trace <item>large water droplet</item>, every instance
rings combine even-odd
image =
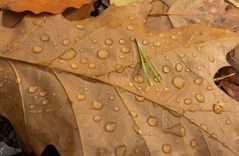
[[[115,131],[116,127],[117,127],[115,122],[109,122],[105,124],[105,130],[110,133]]]
[[[50,40],[50,36],[46,34],[44,34],[41,36],[41,40],[45,42],[48,42]]]
[[[168,144],[163,144],[162,149],[163,152],[166,153],[171,153],[172,149],[170,145]]]
[[[195,98],[198,102],[203,103],[205,99],[203,95],[201,93],[197,93],[195,96]]]
[[[109,56],[109,52],[107,50],[101,49],[103,50],[99,50],[97,54],[99,58],[103,59],[107,59]]]
[[[95,115],[94,117],[93,115],[93,120],[96,122],[98,122],[102,120],[102,117],[99,115]]]
[[[81,101],[85,99],[85,96],[81,94],[79,94],[75,97],[79,100],[77,101]]]
[[[35,53],[39,53],[43,52],[43,47],[39,46],[34,46],[32,49],[33,52]]]
[[[148,116],[147,122],[149,126],[153,127],[157,126],[158,122],[158,119],[156,117],[152,116],[150,116],[149,118]]]
[[[94,109],[98,110],[102,109],[103,105],[100,101],[95,100],[95,101],[92,102],[92,105]]]
[[[216,102],[218,103],[213,104],[213,111],[217,114],[218,114],[222,113],[223,109],[224,102],[223,104],[222,100],[221,102]]]
[[[126,146],[124,145],[120,145],[116,147],[115,150],[115,156],[125,156],[126,152]]]
[[[185,81],[183,77],[179,76],[175,77],[174,76],[172,83],[173,81],[173,84],[176,88],[181,89],[184,87],[185,83]]]
[[[72,49],[67,49],[66,52],[65,50],[63,54],[59,56],[60,59],[65,60],[70,60],[74,58],[77,54],[75,50],[71,48]]]
[[[36,85],[31,85],[30,87],[29,85],[28,92],[32,94],[33,94],[37,92],[38,88]]]

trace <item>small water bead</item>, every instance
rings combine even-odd
[[[203,103],[205,101],[205,97],[200,93],[196,93],[198,94],[195,94],[195,98],[198,102]]]
[[[36,85],[31,85],[30,87],[29,85],[28,92],[32,94],[37,92],[38,88]]]
[[[165,86],[164,91],[169,92],[170,90],[170,89],[166,87]]]
[[[179,72],[180,72],[184,69],[183,68],[182,64],[178,63],[177,63],[175,67],[175,69]]]
[[[201,70],[203,68],[201,66],[197,66],[197,70]]]
[[[150,116],[149,118],[148,116],[147,123],[148,125],[152,127],[153,127],[157,126],[158,122],[158,119],[156,117],[152,116]]]
[[[113,44],[113,40],[109,39],[106,39],[105,42],[106,45],[112,45]]]
[[[70,60],[74,58],[77,54],[75,50],[71,48],[72,49],[69,49],[65,50],[63,54],[59,56],[60,59],[65,60]]]
[[[147,45],[149,44],[149,41],[148,40],[144,40],[143,39],[142,44]]]
[[[80,30],[84,30],[85,28],[85,26],[83,25],[76,25],[76,27]]]
[[[163,68],[163,72],[165,73],[169,73],[170,71],[170,67],[168,65],[164,65]]]
[[[134,85],[131,81],[130,83],[129,81],[128,86],[133,87]]]
[[[43,47],[39,46],[34,46],[32,49],[33,52],[35,53],[39,53],[43,52]]]
[[[111,95],[110,98],[110,100],[115,100],[115,96],[113,95]]]
[[[145,100],[145,98],[143,96],[135,95],[135,99],[140,102],[146,101]]]
[[[92,69],[94,69],[96,66],[96,64],[92,63],[90,63],[88,67]]]
[[[135,112],[130,112],[130,115],[134,118],[138,117],[138,114]]]
[[[178,37],[174,35],[171,35],[171,39],[174,40],[178,40]]]
[[[65,47],[66,46],[70,44],[70,40],[66,39],[67,40],[63,40],[62,43]]]
[[[185,85],[185,81],[183,77],[179,76],[175,77],[174,77],[172,81],[174,86],[179,89],[182,89]]]
[[[192,56],[195,57],[198,55],[195,53],[193,53]]]
[[[196,147],[198,144],[196,139],[192,139],[190,142],[191,147]]]
[[[71,63],[70,68],[74,69],[78,69],[78,65],[76,64],[72,64]]]
[[[45,97],[47,95],[47,91],[41,91],[40,94],[41,97]]]
[[[41,40],[45,42],[48,42],[50,40],[50,36],[46,34],[44,34],[41,36]]]
[[[126,154],[126,146],[124,145],[120,145],[116,147],[114,153],[115,151],[115,156],[125,156]]]
[[[225,122],[226,125],[230,125],[231,124],[231,120],[229,119],[228,118]]]
[[[214,58],[210,56],[209,58],[208,58],[211,63],[214,63]]]
[[[109,56],[109,52],[107,50],[103,49],[99,50],[97,54],[99,58],[103,59],[107,59]]]
[[[239,144],[239,139],[236,139],[235,142],[237,144]]]
[[[36,105],[32,104],[30,105],[30,109],[35,109],[36,107]]]
[[[1,89],[4,85],[4,82],[0,82],[0,87]]]
[[[101,121],[102,119],[103,118],[99,115],[94,115],[93,118],[94,121],[97,122]]]
[[[187,98],[185,98],[184,101],[185,104],[188,105],[192,103],[191,99]]]
[[[161,46],[160,42],[157,41],[153,43],[153,46],[156,47],[160,47]]]
[[[80,63],[85,64],[87,64],[89,62],[88,59],[84,58],[82,59],[80,59]]]
[[[44,99],[42,102],[43,105],[47,105],[49,102],[49,100],[48,99]]]
[[[135,29],[133,25],[129,25],[128,27],[127,25],[127,29],[130,31],[134,31],[134,29]]]
[[[213,90],[213,86],[212,85],[208,85],[206,89],[209,90]]]
[[[183,54],[179,54],[180,59],[181,58],[184,58],[186,56]]]
[[[92,105],[94,109],[98,110],[102,109],[103,105],[102,102],[96,100],[92,102]]]
[[[76,97],[78,101],[81,101],[85,99],[85,96],[81,94],[78,94]]]
[[[144,83],[144,77],[141,75],[138,74],[134,76],[134,81],[137,83]]]
[[[116,127],[117,127],[115,122],[109,122],[105,124],[105,130],[110,133],[115,131]]]
[[[116,106],[115,107],[114,105],[113,110],[116,112],[120,111],[120,107]]]
[[[162,149],[163,152],[166,153],[171,153],[172,149],[170,145],[168,144],[163,144]]]
[[[130,52],[130,48],[125,46],[126,47],[122,47],[121,50],[121,52],[126,54]]]
[[[194,84],[199,85],[201,85],[203,83],[203,79],[201,77],[197,77],[194,81]]]
[[[208,129],[208,127],[204,124],[200,124],[200,126],[203,130],[207,131]]]
[[[0,72],[2,72],[6,69],[4,67],[0,65]]]
[[[127,42],[123,39],[119,39],[119,43],[122,45],[126,43]]]

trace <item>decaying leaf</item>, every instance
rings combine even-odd
[[[122,5],[131,4],[129,3],[144,1],[142,0],[109,0],[111,5],[122,6]]]
[[[190,23],[197,23],[201,21],[209,21],[209,24],[219,27],[228,29],[234,31],[238,31],[239,27],[239,21],[238,23],[239,14],[239,10],[236,8],[231,7],[228,3],[226,3],[222,0],[179,0],[171,6],[169,10],[169,14],[173,14],[169,16],[172,23],[174,27],[178,27]]]
[[[186,26],[162,32],[150,31],[144,28],[144,22],[150,12],[151,2],[147,1],[121,7],[111,6],[97,18],[93,18],[71,22],[65,19],[61,15],[49,16],[26,16],[22,22],[13,29],[1,27],[0,46],[1,50],[0,55],[0,113],[9,119],[27,146],[39,155],[45,147],[50,144],[54,145],[62,156],[99,156],[124,155],[135,156],[192,155],[198,156],[205,155],[239,155],[238,143],[239,103],[232,99],[216,86],[214,82],[214,75],[221,67],[229,65],[225,55],[239,43],[239,36],[226,30],[210,27],[204,23]],[[146,82],[141,68],[134,39],[140,42],[147,56],[163,79],[161,84],[155,81],[151,87]],[[154,79],[151,72],[150,77]]]
[[[0,4],[0,6],[1,8],[17,12],[30,11],[37,14],[44,12],[48,12],[50,13],[57,14],[62,12],[67,8],[71,7],[75,8],[79,8],[84,4],[90,3],[93,0],[50,0],[52,1],[44,0],[2,0]]]

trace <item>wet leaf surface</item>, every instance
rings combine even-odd
[[[220,68],[230,65],[226,59],[226,54],[236,47],[239,41],[239,35],[224,29],[210,27],[206,23],[194,24],[165,31],[151,31],[145,28],[145,21],[151,9],[151,3],[148,1],[119,7],[111,6],[98,17],[86,19],[81,21],[68,21],[60,15],[50,16],[26,16],[22,22],[13,29],[1,27],[0,80],[0,113],[9,119],[27,146],[39,155],[49,144],[54,145],[62,156],[75,156],[84,155],[96,156],[127,155],[131,156],[186,155],[239,155],[238,144],[238,126],[239,122],[238,107],[239,103],[220,90],[214,82],[214,77]],[[136,48],[135,39],[142,45],[146,55],[162,78],[162,84],[154,81],[152,86],[149,86],[145,79]],[[151,72],[149,77],[154,78]]]

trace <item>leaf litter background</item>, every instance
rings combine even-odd
[[[238,155],[238,103],[218,88],[214,81],[214,77],[219,69],[230,64],[226,60],[226,55],[238,45],[238,35],[225,29],[213,28],[208,25],[223,27],[236,32],[238,24],[232,14],[220,13],[228,4],[235,12],[239,10],[229,3],[221,1],[221,5],[212,5],[217,1],[195,1],[195,7],[203,8],[205,15],[194,9],[195,13],[187,13],[187,8],[180,8],[184,6],[194,8],[194,4],[187,1],[147,1],[119,7],[111,6],[98,17],[72,22],[59,15],[52,16],[44,15],[35,16],[31,15],[25,16],[22,22],[12,29],[1,27],[1,81],[0,91],[1,95],[1,114],[9,119],[25,144],[27,148],[32,149],[38,156],[48,144],[54,145],[61,155],[163,155]],[[162,83],[154,82],[152,88],[147,85],[138,59],[138,55],[133,41],[134,37],[141,43],[145,52],[161,75]],[[234,89],[231,93],[236,93],[236,84],[238,77],[234,76],[219,82],[230,95],[228,89]],[[235,69],[232,73],[238,70],[238,63],[233,61]],[[219,14],[224,16],[225,20],[221,20]],[[231,71],[225,70],[225,76]],[[168,8],[169,17],[165,16]],[[237,48],[231,55],[236,55]],[[184,2],[192,5],[183,5]],[[209,20],[208,24],[203,20]],[[201,21],[203,23],[193,24]]]

